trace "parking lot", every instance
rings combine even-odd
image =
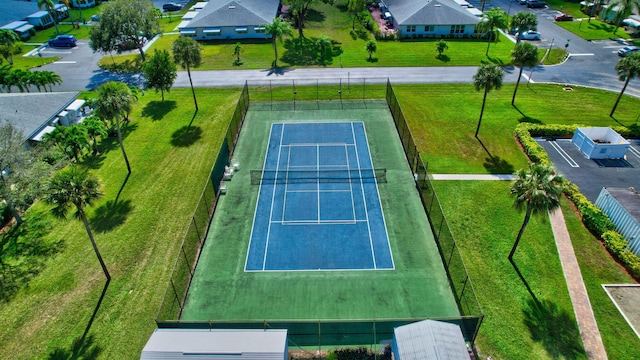
[[[547,152],[559,173],[578,186],[583,194],[593,203],[603,187],[615,187],[640,189],[640,140],[631,140],[631,146],[626,155],[626,159],[617,160],[613,159],[607,160],[590,160],[568,139],[550,139],[538,138],[537,141]]]

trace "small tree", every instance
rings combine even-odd
[[[526,42],[517,44],[511,54],[512,56],[512,61],[514,65],[519,66],[520,69],[513,95],[511,103],[512,107],[514,104],[516,95],[523,70],[524,66],[533,66],[537,63],[538,59],[538,47]]]
[[[374,40],[370,40],[366,43],[365,48],[367,52],[368,52],[369,56],[368,60],[371,61],[372,59],[372,54],[376,52],[377,50],[377,44]]]
[[[513,246],[507,258],[511,261],[524,231],[530,219],[531,215],[543,215],[559,207],[560,205],[560,198],[564,190],[565,181],[563,177],[556,174],[553,168],[549,165],[530,163],[528,168],[519,170],[514,174],[515,178],[511,185],[510,194],[515,196],[514,203],[514,207],[519,211],[525,210],[525,217]]]
[[[277,67],[278,54],[277,47],[277,40],[282,42],[282,38],[286,35],[290,36],[294,35],[287,22],[282,20],[278,17],[274,18],[272,23],[262,25],[265,29],[265,36],[271,36],[274,50],[275,54],[275,59],[273,63],[273,67]]]
[[[436,44],[436,50],[438,53],[438,58],[442,57],[444,51],[448,49],[448,44],[444,39],[440,39]]]
[[[234,62],[234,65],[238,65],[238,66],[242,64],[240,57],[243,52],[242,44],[239,42],[238,41],[234,47],[233,56],[236,58]]]
[[[143,66],[143,71],[146,78],[146,84],[148,88],[152,88],[161,92],[162,101],[164,101],[164,91],[169,92],[177,76],[177,72],[176,65],[171,60],[169,52],[163,49],[162,51],[154,50],[154,54]]]
[[[621,98],[625,91],[630,80],[634,78],[640,74],[640,52],[634,52],[619,60],[615,67],[616,70],[619,76],[619,81],[625,81],[620,93],[619,94],[610,113],[611,118],[612,117],[618,105]]]
[[[180,37],[174,41],[172,48],[175,63],[187,70],[188,75],[192,91],[196,112],[198,108],[197,100],[191,77],[190,68],[193,67],[195,68],[200,66],[201,62],[201,46],[194,40],[187,37]]]
[[[355,29],[355,21],[357,20],[361,23],[361,14],[366,11],[367,7],[365,0],[348,0],[347,7],[347,11],[349,15],[352,19],[352,29]]]
[[[91,141],[92,153],[95,155],[99,153],[98,142],[97,137],[104,138],[108,135],[108,131],[106,125],[103,121],[93,115],[84,119],[80,126],[84,127],[87,135]]]
[[[531,29],[535,29],[538,24],[537,15],[532,12],[518,12],[511,18],[510,23],[510,29],[517,29],[516,40],[516,44],[520,43],[520,37],[518,33],[526,32]]]
[[[0,55],[7,60],[10,65],[13,65],[13,59],[12,57],[17,47],[21,46],[20,38],[17,33],[12,30],[4,29],[0,29]]]
[[[320,60],[320,64],[325,64],[326,60],[331,58],[332,56],[332,47],[333,45],[331,40],[328,36],[324,35],[322,35],[316,42],[317,48],[318,46]]]
[[[487,65],[482,65],[473,77],[474,85],[477,91],[484,89],[484,93],[482,105],[475,136],[477,138],[481,123],[486,102],[487,94],[493,89],[497,90],[501,88],[504,74],[503,70],[498,65],[492,64]]]

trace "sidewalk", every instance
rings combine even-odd
[[[596,322],[586,289],[565,222],[561,209],[557,209],[549,214],[550,220],[559,256],[581,336],[588,359],[603,360],[607,359],[605,348]],[[500,175],[470,174],[434,174],[430,176],[434,180],[512,180],[513,176],[508,174]]]

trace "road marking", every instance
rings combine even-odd
[[[531,80],[529,76],[524,73],[523,72],[522,77],[523,77],[528,81],[532,83],[535,83],[535,81]]]
[[[639,158],[640,158],[640,151],[636,149],[632,146],[631,147],[630,145],[629,150],[631,153],[632,154]]]
[[[74,64],[78,62],[76,61],[55,61],[57,62],[53,62],[53,64]]]
[[[565,152],[557,143],[556,141],[549,141],[549,145],[554,148],[567,163],[572,167],[579,167],[579,166],[576,161],[572,159],[570,155]]]
[[[570,56],[593,56],[596,54],[592,53],[585,53],[581,54],[571,53]]]
[[[47,50],[41,50],[40,52],[48,53],[59,54],[72,54],[72,52],[70,51],[65,51]]]

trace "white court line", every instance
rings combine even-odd
[[[556,141],[548,141],[549,145],[555,149],[568,164],[572,167],[579,167],[579,166],[576,161],[572,159],[570,155],[565,152],[557,143]]]
[[[268,248],[270,233],[271,226],[269,225],[267,230],[267,234],[265,244],[265,248],[263,258],[263,263],[262,270],[264,271],[266,267],[266,264]],[[277,187],[277,179],[273,186],[272,198],[270,206],[270,215],[269,222],[271,223],[273,217],[273,213],[275,200],[275,195]],[[284,134],[285,127],[283,124],[282,128],[281,133],[278,150],[278,156],[276,165],[276,169],[280,168],[279,167],[281,151],[282,147],[281,147]],[[284,211],[284,203],[283,205],[283,213]],[[286,197],[286,190],[285,195]],[[277,169],[276,172],[277,175]]]

